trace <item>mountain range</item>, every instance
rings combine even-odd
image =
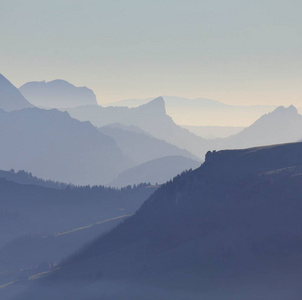
[[[302,125],[301,121],[302,117],[296,108],[292,106],[287,108],[280,106],[273,111],[263,115],[252,124],[239,132],[229,137],[216,139],[205,139],[192,133],[178,125],[166,114],[165,107],[165,102],[163,98],[159,97],[146,104],[135,108],[119,107],[103,107],[85,106],[67,110],[72,116],[82,121],[87,120],[91,121],[96,126],[102,126],[117,122],[127,126],[132,125],[140,128],[157,138],[165,141],[192,153],[200,159],[204,159],[204,155],[208,150],[237,149],[248,147],[291,142],[295,142],[301,139],[302,135]]]
[[[126,156],[136,163],[140,164],[156,159],[163,157],[170,156],[180,156],[189,158],[195,160],[199,159],[188,151],[180,148],[163,140],[157,138],[139,128],[135,126],[130,126],[119,124],[111,124],[99,128],[100,131],[113,139]]]
[[[150,102],[136,108],[118,107],[85,106],[75,108],[67,109],[68,113],[73,117],[82,121],[89,121],[95,126],[100,127],[114,123],[118,123],[129,126],[130,125],[138,127],[144,131],[159,139],[163,140],[176,146],[182,149],[185,149],[201,159],[203,156],[200,149],[200,145],[204,140],[178,125],[173,121],[171,117],[166,114],[164,98],[158,97]]]
[[[74,107],[82,105],[97,105],[97,101],[94,92],[90,89],[86,87],[77,87],[70,83],[64,80],[57,79],[49,82],[42,81],[40,82],[35,81],[26,83],[19,88],[21,92],[30,102],[36,106],[41,107],[51,108]]]
[[[127,169],[157,158],[179,155],[197,160],[199,159],[187,151],[154,137],[140,129],[134,129],[129,127],[118,128],[112,125],[98,129],[88,122],[80,122],[72,117],[67,113],[52,109],[48,110],[36,108],[31,106],[31,108],[7,112],[0,110],[0,140],[3,145],[0,154],[2,158],[0,168],[4,170],[16,169],[31,172],[44,179],[75,184],[107,184],[114,181],[120,173]],[[158,109],[158,105],[150,104],[145,108],[140,109],[135,115],[136,120],[149,119],[149,126],[158,112],[160,113],[164,106]],[[81,97],[81,88],[76,88],[68,83],[59,81],[48,84],[43,82],[42,86],[49,86],[53,92],[48,95],[59,95],[62,91],[59,87],[70,89]],[[3,91],[9,90],[11,94],[15,94],[24,98],[20,93],[8,80],[3,77],[2,83],[5,87]],[[175,127],[180,133],[183,129],[174,124],[164,113],[163,117],[164,121]],[[176,167],[166,165],[173,175]],[[184,170],[193,167],[187,159],[188,164]],[[95,108],[99,106],[83,106]],[[131,113],[128,118],[132,117]]]
[[[50,179],[63,182],[77,184],[99,184],[109,182],[122,171],[134,165],[131,161],[125,157],[115,143],[113,139],[103,134],[88,122],[81,122],[72,118],[65,112],[61,112],[55,109],[51,110],[44,110],[36,108],[30,108],[8,112],[0,111],[0,131],[1,155],[0,168],[4,170],[8,170],[12,169],[29,171],[44,179]]]
[[[301,237],[302,185],[302,142],[273,146],[235,150],[215,151],[207,153],[205,163],[198,169],[179,175],[152,194],[135,215],[128,219],[106,235],[94,241],[83,250],[67,259],[56,271],[38,281],[25,293],[15,299],[51,299],[66,300],[117,299],[121,300],[140,299],[171,299],[210,300],[245,299],[249,300],[260,299],[301,299],[302,290],[300,279],[302,275]]]
[[[233,126],[237,127],[239,126],[244,127],[248,126],[253,122],[264,114],[269,112],[276,108],[276,106],[270,105],[254,105],[250,106],[240,105],[232,105],[226,104],[220,101],[204,98],[190,99],[181,97],[169,96],[163,96],[166,106],[167,113],[171,116],[176,123],[181,125],[202,126]],[[146,99],[132,99],[119,101],[111,103],[102,103],[103,106],[118,106],[137,107],[146,103],[152,100],[152,98],[148,98]]]

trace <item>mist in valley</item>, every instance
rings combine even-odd
[[[123,1],[0,1],[1,54],[0,85],[0,300],[113,300],[300,300],[302,296],[301,280],[302,272],[302,188],[301,41],[302,23],[300,13],[302,6],[299,1],[195,1],[165,0],[160,2],[131,0]]]

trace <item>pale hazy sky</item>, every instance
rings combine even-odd
[[[144,98],[161,95],[181,96],[191,98],[204,97],[218,100],[232,104],[293,104],[302,106],[302,0],[281,0],[159,0],[112,0],[84,1],[58,0],[46,1],[40,0],[8,1],[0,0],[0,72],[18,87],[28,81],[51,80],[61,78],[80,86],[84,85],[94,90],[100,104],[127,98]]]

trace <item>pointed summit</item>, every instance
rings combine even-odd
[[[288,106],[290,107],[279,106],[272,112],[268,115],[281,116],[291,116],[298,115],[298,111],[296,107],[292,105]]]
[[[8,80],[1,74],[0,75],[0,108],[5,110],[8,111],[17,110],[25,108],[33,107],[24,97],[18,89]]]
[[[152,111],[160,112],[164,114],[166,114],[165,103],[164,98],[160,96],[145,104],[140,106],[139,109],[142,109]]]
[[[302,131],[302,117],[294,106],[288,106],[290,107],[279,106],[273,111],[261,117],[250,126],[239,133],[226,139],[225,142],[219,149],[227,148],[231,149],[252,147],[255,146],[262,146],[272,144],[276,144],[294,142],[301,140],[302,136],[301,129]]]

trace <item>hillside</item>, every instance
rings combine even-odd
[[[223,300],[232,299],[286,299],[299,300],[302,292],[300,280],[302,273],[301,211],[302,177],[302,143],[280,145],[240,150],[211,152],[207,153],[205,162],[200,168],[177,177],[159,189],[148,199],[137,213],[101,239],[97,240],[80,253],[72,257],[59,269],[41,281],[17,299],[82,299],[117,299],[121,300],[140,299],[199,299]],[[64,282],[64,289],[60,287]]]
[[[36,108],[31,108],[9,112],[0,111],[0,134],[1,152],[0,169],[5,170],[15,169],[16,170],[26,170],[44,179],[76,184],[103,184],[112,180],[118,173],[134,165],[131,161],[125,157],[115,143],[113,139],[103,134],[88,122],[80,122],[72,118],[65,112],[61,112],[55,109],[51,110],[44,110]]]
[[[1,233],[0,240],[0,298],[4,299],[1,288],[3,284],[13,281],[17,281],[41,272],[48,271],[50,266],[56,265],[63,259],[115,226],[138,209],[143,202],[157,189],[146,185],[140,185],[134,188],[125,188],[120,190],[108,188],[101,186],[69,187],[62,189],[45,188],[40,186],[19,184],[2,179],[0,179],[0,228]]]
[[[41,179],[35,176],[30,173],[23,170],[16,172],[13,169],[9,171],[0,170],[0,178],[3,178],[9,180],[7,181],[12,181],[17,183],[31,185],[36,185],[51,188],[61,189],[66,187],[68,186],[67,184],[55,181]]]
[[[194,169],[200,166],[200,162],[181,156],[167,156],[151,160],[134,167],[126,170],[121,173],[117,178],[117,179],[110,183],[111,186],[119,187],[136,184],[143,182],[154,184],[162,184],[170,180],[177,175],[185,171],[190,169]]]
[[[1,74],[0,75],[0,109],[2,109],[6,111],[10,111],[15,110],[26,108],[33,107],[33,105],[27,101],[17,88]]]
[[[113,139],[124,154],[126,156],[136,163],[141,164],[151,160],[167,156],[173,156],[178,155],[196,160],[197,158],[189,152],[164,141],[165,140],[158,139],[137,127],[133,126],[128,126],[120,124],[112,124],[99,128],[100,131]]]

